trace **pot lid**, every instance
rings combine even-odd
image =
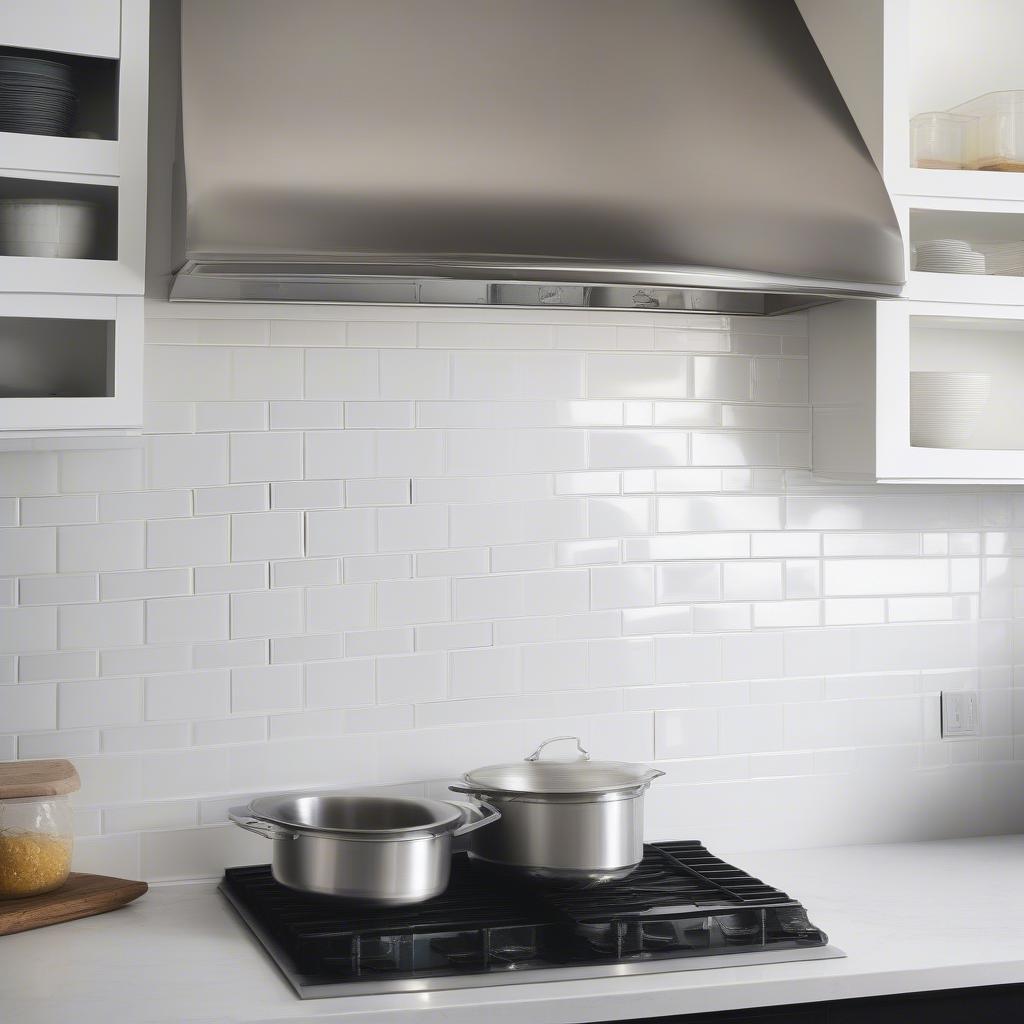
[[[278,794],[256,798],[249,804],[249,812],[254,818],[295,830],[370,839],[406,838],[455,830],[462,817],[461,809],[449,803],[421,798],[404,797],[363,790],[326,790],[313,792]]]
[[[598,794],[619,791],[645,785],[664,773],[641,764],[610,761],[593,761],[576,736],[562,736],[547,740],[523,761],[481,767],[466,774],[464,779],[468,787],[482,792],[547,795]],[[546,745],[563,740],[574,740],[581,757],[571,762],[540,760],[540,753]]]

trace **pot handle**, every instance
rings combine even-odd
[[[462,811],[467,818],[454,832],[453,836],[461,836],[497,821],[501,816],[501,812],[492,805],[484,801],[474,802],[450,800],[446,802]]]
[[[553,743],[566,740],[570,740],[575,742],[578,751],[582,756],[582,760],[587,761],[591,760],[591,754],[583,747],[579,737],[570,735],[563,735],[554,737],[544,741],[528,756],[524,760],[534,762],[539,760],[542,750],[547,746]]]
[[[282,830],[270,823],[253,818],[249,813],[248,807],[240,807],[229,808],[228,815],[229,819],[240,827],[253,833],[269,839],[298,839],[298,833]]]

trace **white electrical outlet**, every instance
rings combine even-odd
[[[941,734],[943,738],[973,736],[980,736],[980,712],[978,691],[945,691],[941,693]]]

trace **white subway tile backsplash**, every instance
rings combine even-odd
[[[199,488],[194,491],[195,515],[214,515],[264,511],[270,507],[270,489],[266,483],[253,483]],[[298,486],[288,483],[279,485],[283,487]]]
[[[676,430],[596,430],[590,432],[590,457],[589,464],[591,468],[627,468],[641,466],[680,466],[689,463],[689,440],[686,434]]]
[[[0,687],[0,719],[4,724],[4,729],[13,732],[30,732],[40,730],[54,730],[57,726],[57,685],[48,683]]]
[[[98,517],[96,496],[91,494],[84,495],[63,495],[47,497],[28,497],[20,500],[20,522],[22,526],[43,526],[88,523],[96,522]],[[14,514],[11,520],[3,519],[2,526],[14,526],[18,524],[16,499],[0,499],[0,507],[8,500]]]
[[[146,641],[151,644],[224,640],[228,639],[229,631],[228,596],[221,595],[185,597],[151,600],[146,603]]]
[[[310,556],[359,554],[373,552],[376,542],[375,513],[368,509],[312,511],[307,513],[306,551]]]
[[[87,727],[129,725],[142,720],[142,683],[137,677],[99,680],[81,680],[59,683],[58,688],[58,724],[61,729],[73,729]]]
[[[590,571],[592,604],[595,609],[639,607],[655,603],[655,571],[653,566],[611,566],[609,567],[595,567]]]
[[[422,350],[407,351],[403,350],[385,350],[380,352],[380,398],[387,400],[418,400],[445,399],[450,396],[451,374],[449,355],[443,352]]]
[[[350,658],[343,661],[328,661],[309,664],[305,669],[307,707],[320,708],[353,707],[371,705],[375,699],[375,661],[371,658]]]
[[[686,398],[689,394],[690,362],[687,356],[649,353],[598,353],[587,356],[587,395],[596,398]]]
[[[724,821],[732,797],[771,777],[782,799],[802,801],[795,780],[841,772],[898,791],[915,772],[964,772],[1020,754],[1024,701],[1014,722],[1015,613],[1024,607],[1024,505],[1007,492],[873,487],[812,480],[808,465],[807,332],[803,315],[755,321],[657,312],[324,308],[262,314],[254,307],[246,317],[150,320],[145,448],[0,452],[0,757],[74,756],[84,781],[81,864],[153,877],[215,871],[240,853],[224,823],[225,808],[248,794],[291,787],[388,783],[458,774],[473,765],[518,757],[554,732],[578,733],[598,757],[657,761],[714,822]],[[937,690],[983,688],[983,737],[951,747],[938,740]],[[681,820],[672,800],[653,808],[658,829]],[[854,819],[849,825],[871,840],[878,826]]]
[[[360,400],[373,399],[379,396],[379,355],[374,349],[344,350],[311,348],[306,351],[305,364],[305,383],[304,398],[312,400]]]
[[[378,555],[352,555],[338,560],[342,567],[342,574],[346,583],[354,583],[413,578],[413,555],[409,554],[382,554]],[[435,575],[430,573],[425,575]]]
[[[265,590],[268,586],[268,575],[266,563],[235,563],[230,565],[212,566],[197,566],[194,570],[194,590],[196,594],[226,593],[249,590]]]
[[[230,393],[231,349],[218,347],[197,347],[152,345],[147,348],[145,363],[145,398],[147,402],[165,402],[215,400]]]
[[[189,746],[189,724],[182,722],[161,724],[149,724],[137,726],[103,728],[101,735],[101,745],[103,753],[129,753],[154,749],[171,749]]]
[[[93,678],[98,674],[99,658],[96,651],[84,652],[59,652],[44,654],[27,654],[20,657],[17,664],[17,680],[23,682]]]
[[[335,402],[285,401],[271,401],[269,405],[269,425],[271,430],[323,430],[340,429],[344,424],[344,407],[342,403]]]
[[[192,666],[199,669],[242,666],[267,663],[268,657],[268,640],[259,638],[227,641],[219,643],[197,643],[192,649]]]
[[[196,672],[148,677],[145,681],[145,717],[149,720],[188,719],[214,717],[226,714],[229,709],[229,684],[230,676],[228,670],[210,670]]]
[[[832,597],[946,592],[950,585],[949,567],[944,559],[918,559],[824,560],[824,595]]]
[[[317,480],[345,478],[355,476],[372,476],[376,469],[376,436],[373,431],[361,430],[345,430],[347,431],[310,432],[305,435],[305,478]]]
[[[448,547],[448,507],[441,505],[421,505],[412,507],[382,508],[378,513],[378,543],[381,551],[413,551],[425,549],[442,549]]]
[[[304,635],[295,637],[279,637],[270,639],[271,661],[275,664],[293,663],[298,664],[321,660],[330,660],[342,657],[343,649],[342,635]]]
[[[718,712],[711,709],[689,709],[685,710],[660,711],[655,714],[655,756],[660,759],[714,755],[719,751],[719,727]]]
[[[303,475],[303,455],[302,434],[297,432],[263,432],[259,433],[234,433],[230,435],[230,479],[232,483],[245,482],[300,479]]]
[[[184,517],[190,515],[192,510],[191,492],[187,490],[145,491],[99,494],[98,517],[102,522],[114,522],[122,520],[151,520],[169,517]],[[90,518],[68,519],[69,523],[95,521],[96,515]],[[95,502],[93,496],[84,496],[73,500]],[[197,505],[196,512],[201,512]]]
[[[257,402],[205,402],[195,404],[195,430],[201,432],[259,431],[267,429],[267,408],[265,403]]]
[[[261,402],[303,398],[302,351],[272,348],[239,348],[232,352],[230,397],[237,401],[254,401]]]
[[[472,698],[514,693],[522,689],[523,668],[521,649],[514,647],[506,647],[456,651],[451,656],[451,673],[450,696],[454,698]]]
[[[147,566],[151,568],[213,564],[227,561],[229,557],[230,520],[228,516],[160,520],[148,524],[146,538]]]
[[[151,488],[199,487],[228,483],[228,435],[214,434],[195,435],[187,434],[161,434],[148,437],[147,470],[147,485]]]
[[[131,754],[137,751],[150,751],[171,750],[188,745],[188,722],[169,722],[156,725],[131,725],[102,729],[100,733],[100,746],[104,754]]]
[[[302,708],[304,695],[304,676],[302,664],[284,664],[233,669],[231,673],[231,712],[246,714]]]
[[[127,601],[96,604],[66,605],[59,608],[59,635],[61,648],[90,648],[139,644],[143,643],[143,601]]]
[[[145,567],[145,544],[146,524],[142,522],[69,526],[59,527],[57,533],[57,567],[62,572],[108,571],[140,569]]]
[[[280,636],[301,633],[304,626],[303,594],[295,590],[286,589],[266,592],[234,593],[230,595],[231,638],[250,638]]]
[[[731,496],[721,497],[687,496],[683,497],[659,497],[658,502],[658,530],[673,532],[716,530],[779,530],[782,526],[782,502],[780,498],[763,496]]]
[[[316,347],[325,346],[345,347],[347,341],[347,325],[343,322],[332,321],[272,320],[269,325],[269,345],[274,346]]]
[[[311,633],[339,633],[345,631],[365,628],[372,623],[372,604],[373,592],[371,586],[347,584],[338,586],[316,587],[306,592],[306,628]]]
[[[301,512],[280,512],[255,513],[231,516],[231,527],[230,556],[233,561],[251,561],[301,557],[303,553],[303,526]]]
[[[274,562],[271,567],[271,586],[279,587],[329,586],[339,583],[341,579],[341,564],[338,558],[309,558]]]
[[[388,581],[377,584],[378,620],[381,625],[388,626],[444,621],[450,618],[449,607],[449,586],[446,580],[429,580]]]
[[[128,675],[152,672],[174,671],[188,668],[191,664],[189,647],[185,645],[167,646],[158,646],[151,643],[144,647],[133,647],[100,651],[100,666],[102,675]]]
[[[779,599],[783,597],[783,563],[767,561],[730,561],[723,564],[723,596],[726,601],[765,600]]]
[[[348,342],[349,347],[392,348],[413,348],[417,342],[417,324],[409,322],[364,321],[348,323]]]
[[[18,587],[18,602],[22,605],[53,605],[60,604],[94,602],[99,599],[99,578],[95,575],[65,575],[61,576],[36,576],[22,579]]]
[[[38,495],[49,495],[58,492],[58,458],[56,453],[27,451],[0,452],[0,496],[24,497]]]
[[[423,653],[401,656],[379,658],[377,665],[377,699],[381,704],[409,703],[419,701],[441,700],[446,695],[447,683],[447,669],[446,656],[441,653]]]

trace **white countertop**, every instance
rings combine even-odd
[[[811,917],[848,956],[843,959],[651,974],[629,977],[394,995],[300,1000],[211,882],[156,887],[134,905],[107,915],[0,938],[0,996],[4,1019],[26,1024],[260,1021],[264,1022],[344,1020],[460,1024],[569,1024],[992,984],[1024,983],[1024,835],[948,841],[731,855],[725,850],[712,851],[800,899]],[[728,955],[711,962],[728,965]]]

